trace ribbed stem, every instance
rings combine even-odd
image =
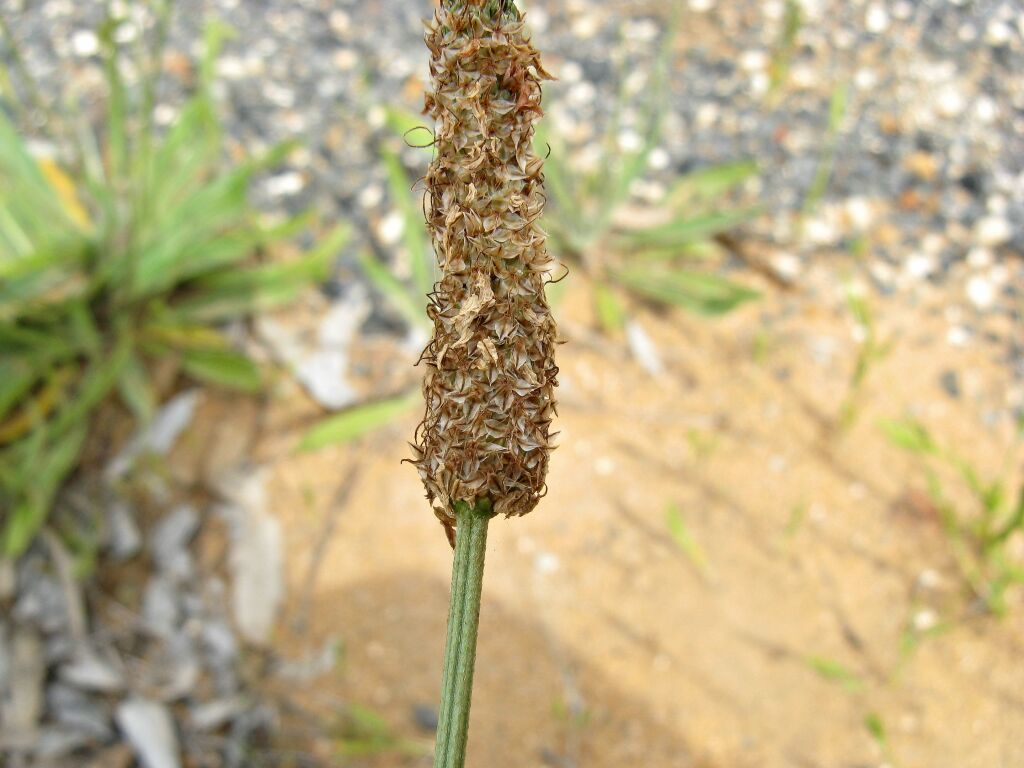
[[[442,691],[434,756],[434,768],[464,768],[481,597],[488,525],[491,514],[491,504],[485,500],[472,509],[465,503],[456,503],[457,521],[450,604],[442,681]]]

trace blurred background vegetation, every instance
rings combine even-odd
[[[480,727],[470,758],[484,765],[940,765],[1024,764],[1018,653],[1024,558],[1022,273],[1021,86],[1000,77],[1024,62],[1020,8],[1007,4],[691,2],[528,4],[526,16],[555,72],[534,141],[545,162],[547,244],[559,263],[547,288],[564,336],[561,440],[548,502],[496,547],[495,614],[483,627]],[[267,3],[266,13],[232,4],[1,2],[0,10],[0,756],[11,765],[428,765],[439,654],[407,646],[406,636],[442,637],[446,556],[411,469],[398,467],[421,406],[416,360],[431,328],[423,310],[438,273],[424,225],[421,178],[432,153],[432,128],[419,112],[428,58],[416,25],[429,6]],[[518,713],[504,730],[503,697],[512,683]],[[488,631],[520,643],[488,656]]]

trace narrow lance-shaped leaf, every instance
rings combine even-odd
[[[759,297],[758,292],[718,276],[683,270],[644,269],[632,268],[616,272],[618,279],[628,288],[643,297],[658,302],[676,306],[703,315],[719,315],[729,312],[744,303]]]
[[[422,207],[411,189],[411,183],[402,166],[398,156],[384,149],[382,155],[387,173],[392,198],[402,214],[403,222],[402,238],[408,256],[415,286],[421,294],[426,295],[433,288],[433,258],[424,227]]]
[[[402,414],[412,410],[419,402],[419,392],[413,392],[402,396],[355,406],[324,420],[306,432],[299,444],[299,450],[306,451],[314,450],[333,444],[348,442],[364,435],[390,422]]]

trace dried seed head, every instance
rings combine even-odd
[[[426,97],[426,110],[436,119],[435,156],[426,175],[428,227],[442,274],[427,311],[434,324],[433,336],[422,357],[428,366],[423,387],[427,410],[416,436],[416,464],[435,512],[452,538],[456,503],[489,503],[495,514],[522,515],[532,510],[545,490],[557,370],[553,355],[557,332],[543,291],[552,265],[538,221],[543,208],[542,162],[532,150],[533,122],[541,113],[541,80],[548,77],[525,33],[523,21],[510,0],[457,0],[442,3],[427,31],[426,42],[431,52],[432,91]]]

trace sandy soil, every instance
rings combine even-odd
[[[718,322],[641,312],[639,316],[665,357],[666,374],[651,377],[631,361],[621,343],[594,335],[582,280],[570,287],[562,315],[567,344],[561,349],[560,448],[553,457],[548,496],[528,518],[491,525],[468,763],[493,768],[537,766],[780,767],[1016,768],[1024,764],[1024,605],[1002,620],[970,612],[944,536],[925,498],[921,464],[884,440],[878,421],[913,414],[990,476],[1022,462],[1003,403],[1010,383],[1000,352],[1014,330],[1009,317],[975,318],[982,332],[966,347],[948,344],[946,308],[961,297],[926,284],[914,296],[873,301],[880,337],[893,340],[893,350],[868,375],[855,424],[845,431],[836,426],[858,347],[834,268],[791,292],[768,288],[766,298]],[[337,669],[284,696],[301,714],[286,720],[295,738],[324,757],[337,756],[343,740],[333,727],[308,728],[312,714],[327,722],[342,703],[370,707],[405,744],[341,763],[379,767],[429,765],[430,738],[413,713],[434,706],[439,688],[451,554],[406,457],[416,413],[356,444],[293,455],[295,405],[277,407],[259,452],[275,458],[270,478],[271,501],[287,527],[293,608],[278,637],[285,653],[298,657],[338,637],[344,648]],[[676,504],[699,552],[689,556],[673,541],[665,515]],[[953,622],[906,651],[909,629],[948,619]],[[957,370],[960,395],[953,398],[938,383],[947,370]]]

